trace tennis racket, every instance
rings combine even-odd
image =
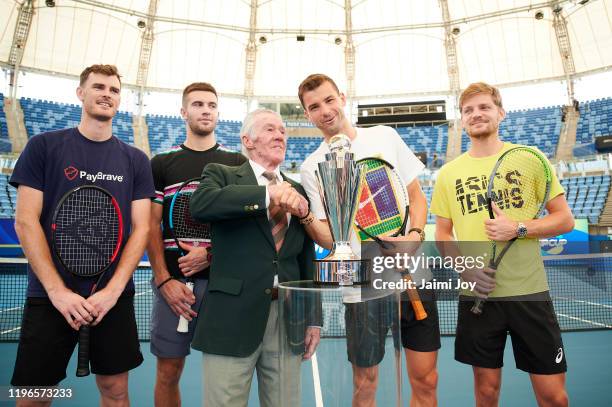
[[[117,259],[123,239],[123,218],[117,201],[110,193],[101,187],[90,185],[83,185],[75,188],[67,192],[60,200],[54,212],[52,223],[52,243],[55,254],[64,268],[75,276],[84,277],[98,277],[89,294],[94,294],[102,278],[113,262]],[[78,358],[76,376],[82,377],[90,374],[89,363],[90,325],[84,325],[79,328],[78,351]]]
[[[169,211],[168,221],[170,233],[176,243],[183,256],[187,254],[180,247],[180,242],[188,244],[192,246],[203,246],[208,248],[209,262],[210,260],[210,225],[197,222],[192,218],[189,207],[189,203],[192,196],[200,184],[200,178],[192,178],[182,183],[172,198]],[[189,321],[181,315],[179,321],[177,328],[178,332],[184,333],[188,332],[188,325]],[[194,283],[192,278],[188,277],[186,280],[186,286],[193,292]]]
[[[404,235],[408,219],[409,209],[407,191],[404,182],[393,166],[386,161],[378,158],[369,157],[356,161],[362,169],[362,182],[360,186],[360,198],[355,218],[355,222],[360,240],[373,240],[386,249],[392,248],[393,244],[382,240],[378,236],[397,236]],[[424,309],[417,289],[408,289],[407,292],[416,315],[417,320],[425,319],[427,315]],[[408,281],[412,280],[409,273],[404,273],[403,278]]]
[[[492,206],[493,201],[506,216],[513,221],[522,221],[538,218],[543,212],[549,196],[552,178],[552,171],[545,157],[535,149],[528,147],[522,146],[512,148],[501,155],[491,172],[486,193],[487,204],[490,220],[495,218]],[[490,259],[489,268],[496,271],[503,258],[517,238],[516,237],[507,242],[498,242],[492,241],[492,254]],[[486,299],[477,298],[470,311],[480,316]]]

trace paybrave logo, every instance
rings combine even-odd
[[[75,179],[78,175],[79,179],[83,179],[92,183],[99,181],[106,181],[123,182],[124,177],[123,175],[109,174],[104,173],[100,171],[97,173],[93,174],[83,170],[79,170],[73,166],[70,166],[64,169],[64,173],[67,179],[71,181]]]
[[[64,173],[67,179],[71,181],[75,179],[79,172],[75,167],[71,166],[68,167],[64,169]]]

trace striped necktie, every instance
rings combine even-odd
[[[269,221],[271,226],[271,230],[277,253],[282,246],[288,225],[286,213],[280,206],[273,206],[269,211]],[[274,185],[278,183],[275,172],[265,171],[262,175],[269,180],[269,185]]]

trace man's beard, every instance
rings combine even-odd
[[[333,124],[330,126],[324,125],[323,123],[319,129],[324,132],[333,136],[339,134],[342,129],[342,127],[343,121],[341,117],[336,117]]]
[[[209,130],[208,128],[204,129],[198,126],[197,122],[194,124],[189,121],[188,120],[188,124],[193,134],[200,137],[204,137],[208,136],[213,133],[216,126],[211,126],[213,127]]]
[[[97,121],[104,122],[111,121],[113,118],[112,114],[111,116],[95,114],[90,114],[91,117]]]
[[[97,103],[94,103],[94,105],[87,106],[85,104],[84,109],[87,114],[96,121],[105,122],[109,121],[113,119],[116,113],[117,112],[110,109],[103,113],[97,113],[96,110]]]
[[[468,135],[472,138],[479,139],[485,139],[494,135],[498,133],[499,127],[500,126],[494,126],[490,129],[488,128],[485,130],[474,132],[472,132],[466,131]]]

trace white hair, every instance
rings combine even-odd
[[[255,125],[258,121],[258,117],[264,114],[271,114],[276,116],[282,123],[282,118],[278,112],[265,108],[260,108],[248,113],[244,119],[240,132],[241,137],[245,135],[251,140],[254,141],[256,140],[257,136],[253,131]],[[244,145],[244,142],[242,142],[242,152],[244,155],[249,156],[249,152]]]
[[[257,135],[253,133],[253,128],[257,122],[258,115],[259,116],[266,113],[275,115],[278,119],[282,121],[282,117],[275,111],[265,108],[260,108],[248,113],[243,122],[240,132],[241,136],[246,134],[250,139],[254,141],[256,139]]]

